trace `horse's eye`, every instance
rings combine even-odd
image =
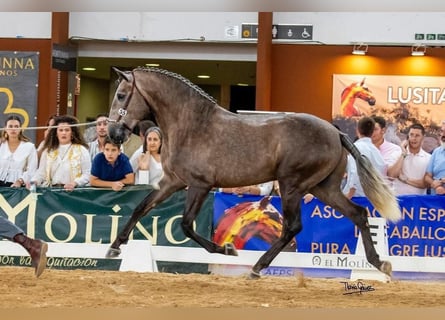
[[[116,95],[118,100],[121,101],[123,101],[125,97],[125,94],[120,93],[116,93],[118,94]]]

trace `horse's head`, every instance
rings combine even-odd
[[[111,106],[109,116],[110,122],[108,128],[108,134],[113,141],[119,143],[126,141],[139,121],[148,118],[149,112],[149,107],[137,88],[135,75],[134,72],[126,71],[122,71],[116,68],[112,68],[119,76],[119,84],[116,90]]]
[[[376,99],[375,97],[368,87],[363,86],[359,86],[357,87],[356,88],[355,97],[365,101],[371,106],[375,105],[376,101]]]
[[[362,114],[354,105],[355,99],[360,99],[367,102],[370,106],[374,106],[376,102],[376,98],[375,97],[369,88],[364,85],[365,79],[360,82],[356,82],[352,83],[343,90],[341,96],[341,104],[342,114],[347,117],[352,116],[358,116]]]

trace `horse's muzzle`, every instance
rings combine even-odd
[[[131,132],[130,131],[123,123],[117,122],[115,123],[109,123],[108,128],[108,134],[110,138],[114,143],[119,144],[123,144],[127,139]]]

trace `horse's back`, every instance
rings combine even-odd
[[[341,143],[338,130],[330,123],[312,115],[301,113],[297,114],[269,115],[240,115],[223,112],[209,124],[200,142],[191,148],[195,155],[191,164],[196,171],[203,171],[203,165],[210,176],[214,176],[219,186],[228,186],[245,185],[274,180],[281,176],[295,176],[306,177],[308,172],[314,172],[315,176],[325,177],[338,165],[342,150]],[[202,151],[196,152],[197,148]]]

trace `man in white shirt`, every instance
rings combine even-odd
[[[364,117],[359,120],[357,127],[357,135],[359,139],[354,143],[359,150],[361,154],[367,157],[375,168],[384,176],[386,176],[387,167],[379,151],[371,141],[371,137],[374,131],[375,123],[373,119],[369,117]],[[361,185],[357,171],[355,161],[351,155],[348,155],[347,172],[347,178],[346,183],[343,189],[343,193],[349,198],[356,196],[366,196]]]
[[[421,148],[425,134],[425,128],[419,123],[409,126],[407,139],[403,141],[401,146],[403,152],[397,160],[394,166],[388,169],[388,176],[395,178],[394,183],[394,188],[397,195],[416,194],[422,195],[426,194],[427,186],[424,180],[424,177],[431,155]]]

